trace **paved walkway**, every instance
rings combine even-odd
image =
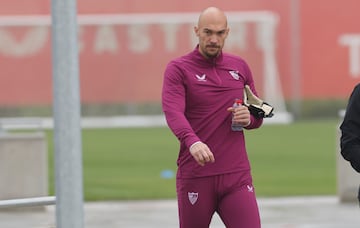
[[[358,204],[354,203],[346,204],[340,204],[336,196],[328,196],[324,197],[306,197],[284,198],[258,198],[263,228],[360,228],[360,210]],[[178,227],[177,218],[177,209],[175,200],[163,200],[159,201],[130,201],[108,202],[98,202],[86,203],[84,206],[86,228],[174,228]],[[46,210],[40,211],[4,212],[0,212],[0,228],[55,228],[55,206],[47,206]],[[212,222],[211,228],[225,228],[216,214]]]

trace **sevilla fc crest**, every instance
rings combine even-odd
[[[237,71],[229,71],[230,75],[236,80],[239,80],[240,79],[239,72]]]
[[[198,199],[198,193],[192,192],[188,192],[188,198],[191,204],[194,205]]]

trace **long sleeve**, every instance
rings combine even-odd
[[[247,76],[246,85],[249,85],[250,88],[253,93],[257,96],[258,96],[257,91],[256,91],[254,82],[253,78],[252,73],[248,65],[244,63],[245,64],[244,69],[245,69],[247,73],[245,74],[249,76]],[[263,119],[262,118],[258,119],[252,115],[250,116],[251,120],[250,125],[246,127],[245,128],[249,130],[258,128],[262,125],[263,121]]]
[[[164,76],[163,86],[162,93],[162,105],[166,120],[169,127],[179,140],[179,141],[185,145],[189,148],[192,144],[200,140],[196,135],[193,130],[185,116],[185,102],[186,98],[185,89],[184,78],[180,69],[173,63],[169,63],[165,71]]]

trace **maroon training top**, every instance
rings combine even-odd
[[[218,57],[211,59],[204,58],[198,50],[198,45],[195,50],[186,55],[173,60],[167,65],[164,76],[162,95],[162,103],[163,109],[168,125],[172,131],[180,141],[180,149],[177,162],[178,166],[177,178],[186,178],[201,177],[249,170],[250,166],[246,150],[243,131],[231,131],[231,125],[232,113],[227,111],[227,108],[232,106],[233,102],[237,98],[243,99],[243,90],[245,85],[249,85],[253,92],[256,94],[253,78],[250,70],[246,62],[239,57],[225,53],[220,53]],[[191,155],[189,151],[190,146],[197,141],[201,141],[209,146],[215,158],[215,163],[206,163],[205,166],[200,166]],[[245,129],[252,129],[260,127],[263,120],[251,116],[251,124]]]

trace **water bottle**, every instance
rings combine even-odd
[[[237,123],[236,124],[233,120],[231,126],[232,131],[241,131],[243,130],[243,126],[241,124]],[[235,99],[233,106],[233,108],[236,108],[241,106],[242,104],[242,100],[240,99]]]

